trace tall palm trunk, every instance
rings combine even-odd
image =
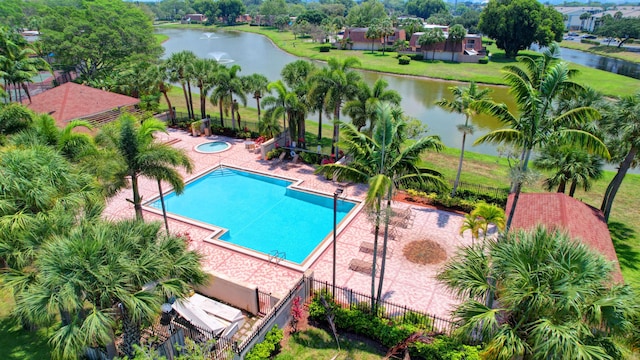
[[[201,119],[207,118],[206,117],[206,95],[203,86],[201,86],[199,87],[200,91],[200,101],[201,115]]]
[[[168,93],[165,87],[163,87],[164,90],[160,89],[163,94],[167,103],[169,110],[169,114],[172,121],[175,120],[175,114],[170,100],[168,96]]]
[[[570,187],[569,195],[570,197],[574,197],[574,194],[577,187],[577,180],[573,180]]]
[[[601,207],[601,211],[603,212],[605,220],[607,223],[609,218],[613,201],[619,188],[621,185],[624,178],[634,159],[638,153],[639,149],[637,147],[633,146],[623,161],[620,165],[618,171],[612,180],[609,184],[606,190]]]
[[[564,180],[562,180],[559,184],[557,191],[559,193],[563,193],[563,195],[566,191],[566,181]]]
[[[189,97],[188,104],[188,105],[192,119],[196,120],[195,119],[195,115],[193,106],[193,102],[191,88],[189,79],[188,81],[187,79],[188,99]]]
[[[185,100],[185,102],[188,114],[188,118],[191,119],[193,118],[191,112],[189,105],[189,100],[185,82],[183,81],[181,81],[181,85],[182,87]]]
[[[320,141],[322,137],[322,109],[320,109],[319,112],[318,131],[317,140]]]
[[[221,127],[224,127],[223,114],[223,99],[224,98],[220,97],[219,102],[219,109],[220,119]]]
[[[451,197],[455,197],[459,184],[462,168],[464,155],[466,138],[466,130],[463,134],[462,142],[461,151],[458,168],[451,195]],[[466,121],[465,126],[469,125]]]
[[[233,129],[236,129],[235,109],[235,105],[233,97],[233,93],[230,93],[231,107],[232,126]]]
[[[382,255],[382,261],[380,269],[380,278],[378,286],[377,297],[377,303],[379,306],[382,298],[382,293],[384,274],[385,272],[386,258],[388,242],[389,220],[391,208],[392,190],[393,183],[391,183],[388,190],[387,199],[387,208],[385,213],[384,224],[384,233]]]
[[[378,243],[380,224],[380,217],[382,200],[382,196],[377,196],[377,205],[375,217],[375,231],[373,249],[373,256],[372,269],[371,278],[372,276],[371,285],[371,310],[372,314],[377,314],[376,299],[376,291],[375,280],[376,276],[377,256]]]
[[[260,101],[261,97],[259,92],[255,92],[254,94],[254,98],[256,99],[257,104],[257,108],[258,122],[260,122],[261,116],[261,112]]]
[[[340,110],[341,104],[339,100],[334,110],[334,126],[333,133],[332,152],[335,156],[336,162],[338,159],[338,154],[339,150],[337,142],[338,142],[339,138],[339,128],[338,123],[340,119]]]
[[[140,345],[141,333],[140,328],[138,323],[133,320],[127,313],[126,310],[123,310],[122,325],[122,329],[123,333],[122,338],[123,339],[121,351],[127,356],[132,357],[135,353],[134,345]]]
[[[507,220],[505,228],[505,232],[509,232],[512,223],[516,208],[522,188],[523,182],[521,176],[515,181],[514,198],[511,207]],[[521,170],[522,174],[526,173],[528,166],[528,162],[531,151],[528,147],[525,151],[526,155],[523,162]]]
[[[139,188],[137,175],[131,174],[131,182],[132,186],[133,198],[132,200],[127,200],[133,203],[136,216],[137,221],[143,221],[143,216],[141,204],[141,197],[139,192]]]

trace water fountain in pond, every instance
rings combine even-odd
[[[230,63],[235,61],[233,59],[223,58],[223,57],[229,55],[225,52],[212,52],[208,54],[208,55],[212,57],[220,64],[225,64]]]
[[[202,39],[213,39],[218,38],[215,33],[208,32],[204,32],[206,33],[203,33],[203,37],[200,38]]]

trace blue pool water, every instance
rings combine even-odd
[[[226,142],[220,141],[214,141],[212,142],[208,142],[201,144],[196,147],[196,151],[198,152],[207,153],[215,153],[223,151],[228,149],[231,145]]]
[[[290,189],[291,182],[284,180],[238,170],[225,168],[215,170],[187,184],[184,193],[178,196],[173,192],[164,197],[167,212],[217,226],[230,229],[219,239],[269,255],[275,250],[286,253],[286,260],[300,264],[333,229],[333,198]],[[337,200],[337,222],[339,223],[356,204],[352,202]],[[161,209],[160,199],[148,204],[156,209]]]

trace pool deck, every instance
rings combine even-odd
[[[463,215],[404,203],[394,203],[395,208],[410,208],[415,215],[409,228],[395,227],[396,235],[393,240],[389,240],[383,288],[384,300],[449,319],[449,313],[458,302],[434,277],[443,264],[420,265],[409,262],[403,255],[403,247],[411,241],[429,239],[435,241],[445,249],[448,256],[452,256],[458,246],[472,243],[470,235],[459,236],[459,230],[463,221]],[[346,189],[340,197],[362,200],[366,192],[366,185],[336,183],[313,174],[313,167],[303,164],[294,165],[261,160],[260,155],[245,149],[244,140],[216,136],[204,137],[193,137],[183,131],[170,129],[168,134],[162,134],[157,138],[161,141],[170,141],[174,147],[186,150],[196,166],[192,174],[183,174],[187,181],[212,168],[221,164],[302,180],[300,187],[330,195],[339,187]],[[211,231],[169,218],[169,227],[173,233],[188,233],[191,239],[190,248],[197,250],[204,255],[203,266],[206,272],[223,275],[239,283],[258,286],[260,290],[281,298],[303,274],[299,271],[204,241]],[[336,285],[367,294],[371,292],[371,276],[349,269],[349,265],[354,258],[371,263],[372,255],[360,250],[362,242],[373,242],[372,226],[365,212],[361,210],[337,237]],[[124,189],[109,201],[104,216],[110,220],[135,217],[133,205],[125,200],[131,197],[131,189]],[[332,277],[332,249],[330,245],[310,267],[316,279],[330,281]],[[233,145],[229,150],[215,154],[205,154],[194,151],[195,146],[212,140],[227,141]],[[158,195],[157,181],[140,178],[140,190],[144,202]],[[162,221],[162,217],[149,211],[144,211],[145,220]],[[215,204],[192,204],[196,206],[215,206]],[[163,184],[163,191],[169,189],[169,185]]]

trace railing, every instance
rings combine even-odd
[[[263,292],[258,289],[256,289],[257,296],[258,302],[258,314],[263,316],[267,314],[267,313],[272,307],[272,298],[271,293],[267,293]]]
[[[411,308],[406,306],[384,301],[382,301],[378,313],[379,317],[391,320],[405,321],[409,315],[413,323],[418,324],[430,331],[441,332],[451,336],[456,324],[453,321],[420,311]],[[356,292],[351,289],[335,286],[336,291],[334,295],[334,301],[339,304],[344,308],[351,308],[357,305],[359,308],[366,307],[370,309],[371,300],[371,296]],[[312,294],[318,292],[326,292],[330,294],[334,286],[328,282],[313,279],[309,279],[311,282],[311,290]]]

